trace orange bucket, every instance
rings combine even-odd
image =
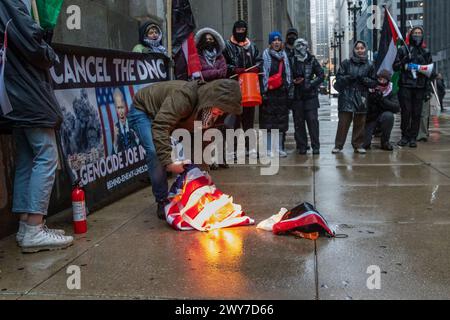
[[[255,107],[261,105],[262,103],[261,88],[260,90],[259,78],[258,74],[254,73],[244,73],[239,76],[239,80],[242,94],[242,107]]]

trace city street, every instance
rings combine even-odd
[[[257,223],[277,213],[283,207],[290,209],[306,201],[314,204],[339,234],[347,234],[348,238],[318,240],[316,244],[312,241],[279,236],[250,227],[232,228],[209,233],[173,231],[167,224],[157,219],[150,188],[142,190],[91,215],[88,220],[89,234],[76,238],[75,245],[66,250],[28,255],[22,255],[13,235],[0,241],[0,299],[252,299],[328,299],[335,300],[384,299],[442,299],[450,297],[450,283],[448,246],[450,239],[450,112],[431,120],[431,136],[428,143],[420,143],[418,149],[398,148],[392,153],[381,151],[377,140],[368,155],[355,155],[349,141],[342,155],[331,155],[337,126],[337,100],[322,96],[320,114],[322,153],[319,157],[296,155],[292,123],[288,138],[289,158],[282,159],[279,175],[271,177],[260,176],[259,167],[238,166],[212,173],[214,182],[226,193],[231,195]],[[69,290],[67,286],[67,268],[78,265],[81,269],[81,290]],[[72,234],[72,212],[68,212],[50,218],[49,226],[62,228]],[[369,290],[367,282],[371,265],[381,269],[381,290]],[[399,122],[397,118],[392,141],[397,142],[400,137]]]

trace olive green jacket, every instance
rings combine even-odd
[[[227,114],[239,115],[243,113],[241,103],[242,97],[238,81],[224,79],[226,80],[218,80],[205,84],[199,84],[198,82],[172,81],[158,83],[139,90],[134,97],[134,104],[136,108],[148,114],[152,120],[152,125],[153,139],[159,159],[164,167],[172,163],[171,133],[176,129],[183,128],[194,132],[194,121],[201,121],[201,111],[206,108],[217,107]]]

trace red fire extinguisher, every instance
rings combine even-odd
[[[72,196],[73,217],[74,229],[74,234],[85,234],[87,231],[87,215],[85,197],[85,193],[80,183],[79,182],[74,185]]]

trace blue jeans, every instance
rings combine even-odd
[[[47,215],[49,203],[55,179],[58,162],[58,152],[54,129],[33,128],[13,129],[13,137],[15,141],[17,153],[15,178],[14,183],[13,207],[12,212],[19,214],[32,214]]]
[[[152,119],[145,113],[132,106],[128,115],[128,121],[131,128],[135,131],[139,138],[141,144],[144,148],[146,152],[149,176],[151,180],[154,195],[157,202],[165,201],[168,197],[168,187],[167,172],[160,162],[157,155],[153,140],[152,131]]]

